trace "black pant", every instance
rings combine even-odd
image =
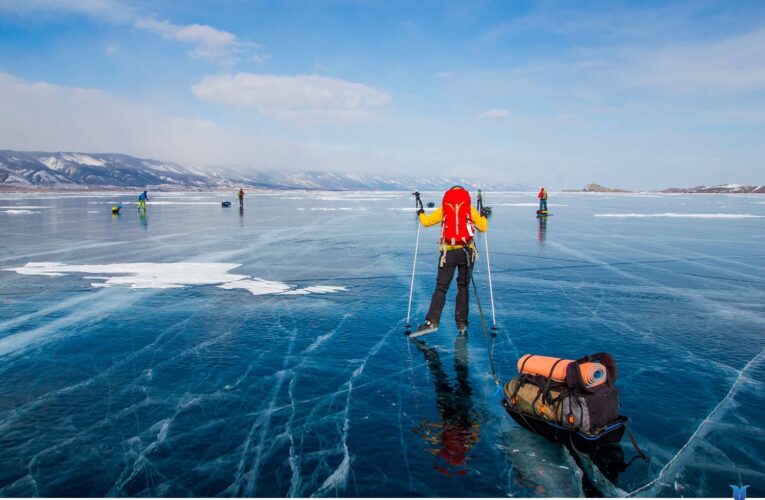
[[[438,324],[445,304],[446,295],[454,275],[454,270],[458,269],[457,284],[457,295],[455,303],[455,321],[467,323],[469,308],[469,292],[468,288],[472,266],[472,250],[466,249],[447,250],[444,265],[439,266],[436,283],[436,288],[433,294],[430,307],[425,319]],[[439,263],[442,256],[439,255]]]

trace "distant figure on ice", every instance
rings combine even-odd
[[[441,207],[426,215],[423,209],[418,210],[419,221],[426,227],[441,223],[440,257],[435,290],[424,323],[418,327],[417,333],[424,334],[437,330],[445,303],[446,294],[454,276],[455,269],[458,270],[457,283],[458,289],[455,304],[455,319],[459,332],[464,332],[468,327],[469,297],[468,287],[471,277],[471,273],[476,254],[473,238],[476,229],[485,233],[488,225],[485,213],[479,213],[477,209],[472,207],[469,192],[460,186],[454,186],[444,194]]]
[[[138,209],[139,211],[143,211],[145,212],[147,208],[148,195],[146,190],[145,190],[139,195],[138,202]]]
[[[544,212],[548,211],[547,204],[548,195],[544,187],[542,187],[538,195],[539,200],[540,200],[539,210],[540,212]]]
[[[238,193],[239,205],[242,206],[243,206],[244,192],[242,188],[241,187]]]

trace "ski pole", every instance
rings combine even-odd
[[[484,233],[484,237],[486,258],[487,266],[489,287],[491,308],[492,314],[492,331],[494,335],[497,329],[496,324],[495,310],[493,294],[493,288],[489,254],[488,237],[486,233]]]
[[[418,219],[417,226],[417,232],[414,256],[410,286],[409,298],[406,322],[406,332],[410,331],[411,327],[410,323],[411,307],[413,295],[413,290],[416,266],[419,245],[420,229],[420,224]],[[415,191],[413,194],[415,197],[415,204],[418,211],[423,208],[419,192]]]
[[[492,334],[496,336],[496,329],[497,331],[496,322],[493,292],[493,288],[491,272],[488,239],[487,233],[484,233],[485,248],[488,276],[489,287],[492,316]],[[477,207],[480,215],[484,215],[483,195],[479,189],[477,199]]]
[[[489,238],[487,234],[483,232],[483,239],[486,245],[486,269],[488,270],[489,278],[489,299],[491,302],[491,331],[492,335],[496,335],[497,329],[497,317],[494,311],[494,289],[491,282],[491,263],[489,260]],[[484,215],[483,210],[483,194],[479,188],[476,198],[476,208],[479,214]]]

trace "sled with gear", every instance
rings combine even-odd
[[[229,207],[231,206],[231,202],[229,201],[223,201],[221,204],[222,207]]]
[[[627,428],[628,417],[620,415],[619,392],[615,385],[618,375],[616,364],[609,353],[597,353],[573,360],[534,355],[525,355],[518,361],[518,375],[504,385],[502,404],[511,417],[521,426],[543,436],[552,441],[561,443],[583,453],[592,453],[605,446],[618,443],[626,432],[639,455],[647,460]]]
[[[548,210],[537,210],[536,212],[536,216],[539,218],[551,216],[553,214],[550,214]]]
[[[122,207],[122,204],[118,202],[111,207],[111,212],[113,215],[117,215],[119,214]]]

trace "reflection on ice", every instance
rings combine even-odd
[[[512,486],[519,490],[519,496],[526,497],[534,496],[555,497],[580,497],[584,496],[582,484],[582,473],[566,448],[558,444],[552,443],[541,436],[532,433],[518,426],[514,426],[503,434],[501,446],[512,465],[510,481]]]
[[[470,453],[479,439],[480,431],[480,420],[475,413],[472,400],[472,388],[468,378],[468,364],[467,335],[459,335],[455,343],[455,365],[456,381],[453,385],[449,380],[441,361],[438,351],[419,339],[412,340],[424,355],[435,386],[436,401],[440,422],[423,421],[419,426],[418,430],[423,440],[430,445],[429,451],[441,460],[433,466],[437,471],[449,477],[468,475],[467,463],[470,459]]]

